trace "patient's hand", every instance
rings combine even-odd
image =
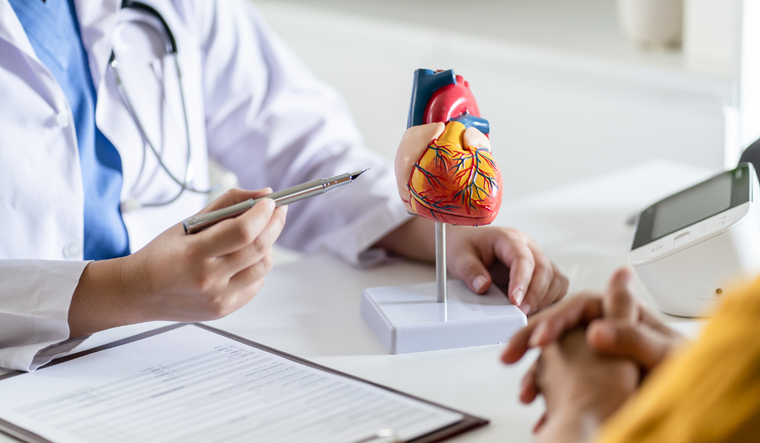
[[[686,341],[682,336],[662,323],[638,301],[633,293],[632,276],[630,269],[624,268],[614,274],[605,293],[593,293],[579,294],[532,317],[526,327],[512,337],[501,358],[506,363],[513,363],[521,359],[529,348],[542,346],[559,340],[567,331],[577,327],[586,327],[586,339],[591,348],[604,355],[628,358],[636,362],[645,374],[655,368],[677,347]],[[523,381],[520,398],[523,402],[530,403],[536,398],[537,388],[535,379],[536,370],[535,364]]]
[[[607,355],[626,357],[637,361],[645,371],[653,370],[673,349],[682,344],[685,340],[681,335],[664,324],[641,304],[634,294],[631,270],[624,268],[614,274],[605,293],[586,293],[577,295],[532,317],[526,327],[520,331],[511,339],[502,356],[504,363],[513,363],[519,360],[529,348],[541,346],[559,339],[567,330],[580,326],[588,326],[587,339],[592,348]],[[623,320],[613,318],[622,310],[629,317]]]
[[[636,364],[628,360],[606,357],[600,355],[588,346],[583,328],[576,328],[564,335],[562,339],[545,346],[539,359],[536,379],[538,388],[545,399],[546,409],[544,416],[537,426],[537,442],[577,442],[586,441],[592,438],[602,423],[617,410],[636,389],[639,379],[639,370]]]

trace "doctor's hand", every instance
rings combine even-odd
[[[90,263],[85,269],[72,301],[69,313],[69,324],[72,338],[116,326],[156,320],[165,320],[189,322],[211,320],[223,317],[248,303],[262,288],[265,276],[272,269],[272,246],[283,228],[286,218],[286,208],[276,208],[273,200],[263,199],[242,215],[219,222],[206,230],[192,235],[186,235],[181,222],[170,228],[140,250],[127,257]],[[271,190],[248,191],[233,189],[222,195],[200,213],[205,213],[268,194]]]
[[[568,287],[568,280],[539,248],[534,240],[519,230],[491,226],[481,227],[446,226],[448,271],[455,277],[460,279],[474,292],[483,295],[493,283],[506,288],[508,298],[527,315],[541,310],[564,297]],[[435,261],[435,245],[434,222],[416,217],[387,235],[375,245],[411,259],[431,262]]]

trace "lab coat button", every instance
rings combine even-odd
[[[63,254],[65,258],[77,258],[81,251],[80,246],[77,242],[72,242],[65,245],[63,250]]]
[[[70,124],[71,120],[71,116],[68,110],[63,110],[58,113],[56,118],[57,122],[57,123],[61,128],[65,128]]]

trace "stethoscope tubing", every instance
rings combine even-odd
[[[214,192],[220,188],[220,183],[203,190],[196,189],[189,185],[192,181],[194,173],[192,162],[192,151],[186,102],[182,80],[182,72],[179,63],[177,45],[173,33],[162,15],[152,7],[141,2],[129,0],[123,0],[122,9],[129,8],[142,11],[156,18],[161,24],[168,38],[167,52],[173,58],[178,78],[178,83],[183,113],[187,150],[185,174],[183,180],[178,179],[170,170],[164,162],[163,157],[154,146],[149,137],[141,120],[137,114],[129,95],[124,86],[119,72],[118,63],[115,53],[112,49],[109,62],[115,77],[117,88],[130,114],[138,127],[144,142],[143,148],[147,144],[161,167],[174,182],[180,186],[180,191],[175,196],[168,200],[160,203],[140,203],[139,207],[153,207],[164,206],[174,202],[186,191],[202,194],[208,194]],[[143,158],[141,173],[145,163]]]

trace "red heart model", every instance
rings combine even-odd
[[[500,208],[502,195],[502,175],[490,151],[486,147],[470,146],[464,141],[467,128],[474,127],[488,134],[488,122],[480,118],[479,110],[467,82],[460,76],[456,76],[456,82],[438,88],[431,94],[423,115],[423,124],[441,122],[447,124],[441,135],[429,142],[416,142],[417,146],[407,147],[403,143],[397,155],[397,172],[409,173],[405,188],[400,187],[401,196],[410,212],[434,221],[458,225],[477,226],[490,224],[496,217]],[[399,164],[413,159],[417,159],[411,168]],[[401,152],[404,148],[416,151],[417,155],[412,152]]]

